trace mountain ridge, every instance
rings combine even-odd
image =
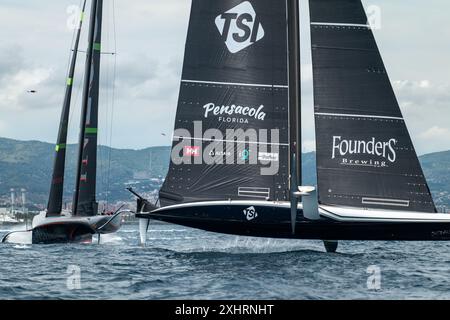
[[[170,158],[170,146],[158,146],[141,149],[122,149],[99,146],[98,153],[98,200],[121,201],[129,201],[134,198],[125,190],[125,186],[132,186],[144,194],[154,193],[160,186],[167,172]],[[54,154],[54,144],[36,140],[24,141],[0,137],[0,203],[6,204],[9,200],[10,189],[27,189],[29,200],[35,203],[44,204],[47,200]],[[450,206],[450,151],[441,151],[423,155],[419,157],[432,192],[437,206]],[[75,164],[77,145],[70,143],[67,147],[67,173],[65,181],[65,190],[73,190],[75,177]],[[315,164],[315,152],[304,153],[303,160],[303,175],[305,184],[315,184],[316,175]],[[65,194],[65,201],[71,202],[72,191]]]

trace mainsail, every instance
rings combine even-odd
[[[101,42],[102,26],[103,0],[93,0],[92,5],[89,38],[89,45],[87,55],[82,112],[80,130],[78,167],[73,211],[74,215],[83,216],[89,216],[96,215],[98,210],[98,205],[96,201],[96,177],[97,155],[98,114],[100,75]]]
[[[160,192],[160,199],[163,206],[178,203],[211,200],[236,199],[285,200],[289,198],[289,172],[287,54],[286,6],[284,2],[268,0],[249,1],[229,0],[221,1],[193,0],[192,5],[176,119],[171,162],[168,175]]]
[[[312,48],[316,128],[319,202],[323,204],[356,207],[424,212],[436,212],[430,192],[380,54],[363,6],[360,0],[310,0]]]
[[[71,102],[74,76],[77,59],[79,45],[81,33],[82,24],[87,0],[84,0],[80,21],[76,35],[66,86],[66,88],[57,141],[53,172],[47,209],[47,216],[59,216],[62,210],[65,167],[67,136]]]

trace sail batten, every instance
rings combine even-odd
[[[217,85],[232,86],[254,87],[278,88],[288,88],[288,86],[286,85],[278,84],[280,85],[274,84],[267,84],[247,83],[240,83],[222,82],[214,81],[196,80],[192,80],[182,79],[181,81],[182,83],[205,84]]]
[[[314,107],[316,127],[317,160],[319,203],[326,205],[375,209],[390,209],[400,211],[437,212],[404,119],[362,4],[360,0],[310,0],[312,54],[314,95]]]

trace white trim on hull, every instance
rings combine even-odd
[[[402,223],[406,222],[417,223],[450,223],[450,214],[427,213],[403,211],[385,210],[379,210],[360,208],[348,208],[332,206],[327,206],[321,205],[321,215],[335,220],[349,222],[398,222]]]
[[[425,213],[389,210],[379,210],[363,208],[348,208],[332,206],[319,205],[319,215],[336,221],[347,222],[372,222],[417,223],[450,223],[450,214]],[[281,202],[239,200],[233,201],[230,200],[226,201],[206,201],[202,202],[178,204],[160,208],[151,213],[162,213],[174,209],[198,207],[213,206],[252,206],[275,207],[286,209],[290,208],[290,203],[285,201]],[[299,204],[297,209],[302,210],[303,208],[302,204]]]

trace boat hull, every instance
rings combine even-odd
[[[212,232],[236,235],[260,237],[294,239],[343,240],[388,240],[411,241],[441,241],[450,240],[450,215],[447,221],[435,221],[431,222],[417,221],[339,221],[322,215],[319,220],[309,220],[304,218],[302,208],[298,209],[295,234],[292,234],[289,204],[268,203],[260,204],[230,202],[218,204],[197,204],[173,206],[159,209],[149,213],[136,214],[138,218],[158,220]]]
[[[77,217],[67,217],[63,216],[59,217],[46,218],[44,212],[39,216],[37,216],[33,222],[33,229],[25,232],[31,233],[32,244],[52,244],[75,243],[91,243],[93,234],[105,234],[117,232],[121,226],[121,218],[120,214],[109,216]],[[24,231],[17,232],[12,232],[5,236],[2,242],[14,242],[14,235]]]
[[[34,227],[32,231],[32,240],[33,244],[73,243],[91,243],[93,234],[105,234],[117,232],[121,225],[120,214],[114,217],[110,216],[76,217],[70,218],[56,218],[49,221],[44,220],[42,223]]]
[[[33,228],[32,233],[32,244],[50,244],[73,243],[91,243],[93,234],[95,234],[95,231],[89,224],[81,222],[72,222],[67,221],[59,223],[52,223],[46,224]]]

